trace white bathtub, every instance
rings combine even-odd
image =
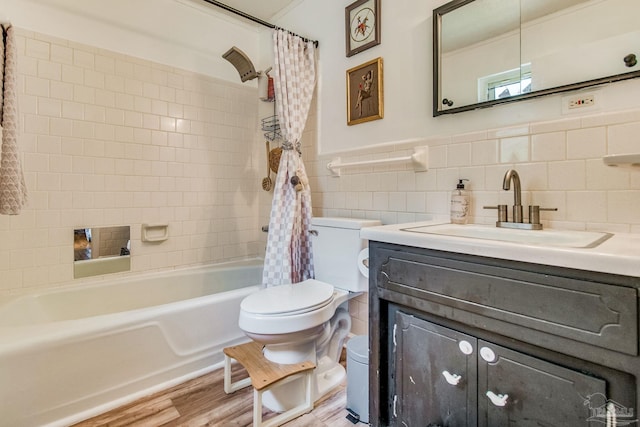
[[[90,417],[150,393],[198,376],[222,366],[222,348],[247,340],[237,325],[241,299],[260,287],[262,260],[251,260],[136,277],[18,297],[0,304],[0,426],[64,426]]]

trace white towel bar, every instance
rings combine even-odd
[[[414,171],[428,171],[428,146],[414,147],[414,152],[412,155],[400,157],[352,162],[342,163],[340,158],[335,158],[327,164],[327,168],[331,171],[332,175],[338,177],[341,175],[341,168],[359,166],[382,165],[411,162],[413,165]]]

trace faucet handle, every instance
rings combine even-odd
[[[508,218],[507,209],[507,205],[505,204],[498,204],[500,205],[492,206],[483,206],[483,209],[497,209],[498,211],[498,222],[507,222]]]
[[[556,211],[559,209],[557,208],[541,208],[540,206],[536,205],[530,205],[529,208],[529,223],[534,224],[540,224],[540,211]]]

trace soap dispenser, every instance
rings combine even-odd
[[[469,181],[466,179],[459,179],[456,189],[452,191],[451,195],[450,212],[450,217],[451,223],[458,224],[466,224],[468,220],[468,216],[470,205],[470,201],[469,192],[465,188],[464,181]]]

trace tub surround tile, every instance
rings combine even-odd
[[[131,242],[135,250],[133,273],[260,255],[258,217],[257,201],[246,193],[257,191],[258,169],[263,163],[252,159],[264,153],[253,148],[259,103],[252,87],[218,81],[204,76],[97,48],[19,29],[18,34],[21,92],[19,96],[23,131],[21,144],[24,154],[25,175],[30,191],[30,205],[18,218],[0,217],[0,229],[31,230],[42,237],[50,230],[71,235],[73,228],[85,225],[97,226],[127,223],[133,226],[156,220],[169,221],[175,225],[170,244],[154,246],[140,244],[138,236]],[[71,280],[72,260],[64,256],[58,265],[52,264],[48,255],[36,269],[20,260],[14,251],[22,235],[0,240],[0,252],[6,261],[0,264],[3,290],[17,291],[27,287],[52,287]],[[202,226],[187,231],[182,222],[198,217],[211,217],[212,213],[226,220],[228,233],[223,248],[217,233],[204,233],[208,240],[194,239],[202,234]],[[49,242],[42,250],[64,251],[64,242]],[[230,209],[215,209],[222,203]],[[364,203],[361,208],[370,209],[372,205]],[[195,249],[190,247],[196,240],[199,246]],[[144,261],[134,262],[138,254]],[[236,197],[238,190],[246,196]]]

